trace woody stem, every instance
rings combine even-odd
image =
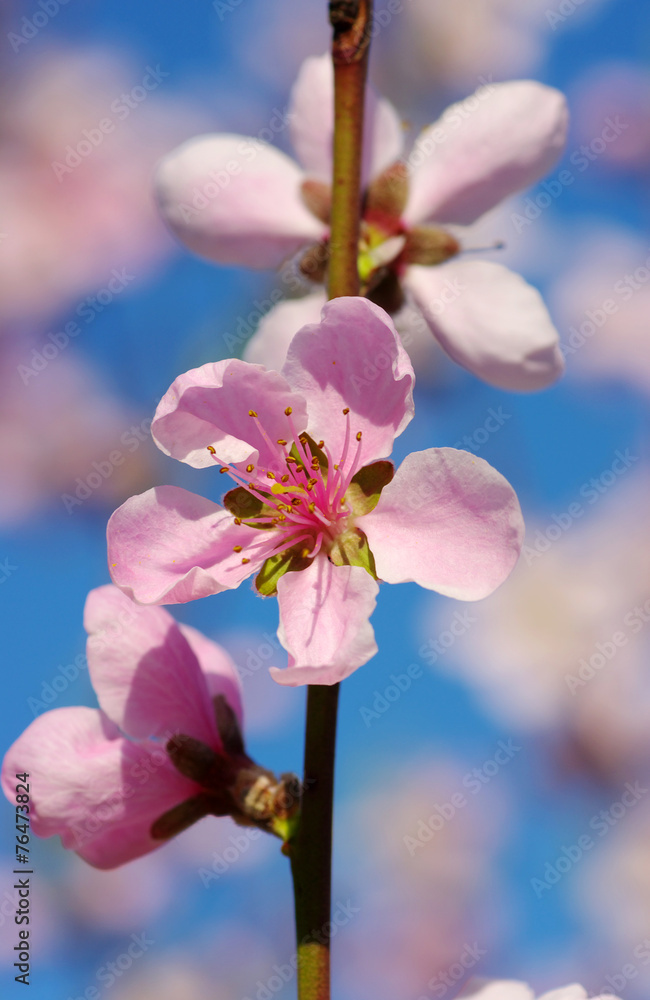
[[[331,1],[330,6],[330,20],[334,28],[332,55],[334,67],[334,120],[333,173],[330,238],[329,281],[329,298],[359,294],[358,253],[361,206],[361,182],[363,125],[366,81],[372,16],[372,0],[359,0],[355,3]]]
[[[331,686],[310,685],[308,689],[303,790],[300,825],[297,835],[291,846],[292,871],[294,888],[298,961],[298,1000],[330,1000],[330,953],[329,926],[331,903],[331,865],[335,743],[339,684]]]
[[[308,686],[303,794],[299,829],[290,847],[294,888],[298,953],[298,1000],[330,1000],[330,939],[332,827],[336,728],[339,684],[329,686]],[[361,205],[361,175],[363,123],[368,54],[372,16],[372,0],[330,0],[330,20],[334,29],[332,49],[334,68],[334,128],[333,173],[329,274],[329,298],[359,294],[358,251]]]

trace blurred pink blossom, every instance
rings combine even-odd
[[[397,995],[417,997],[444,989],[442,974],[452,970],[456,991],[480,964],[509,918],[508,900],[494,874],[493,855],[499,844],[509,813],[507,797],[496,784],[475,797],[467,790],[460,762],[422,756],[402,763],[382,766],[382,781],[361,794],[340,813],[341,868],[337,879],[359,910],[341,935],[338,947],[347,987],[361,1000],[392,1000]],[[464,794],[465,805],[458,808],[451,806],[452,797]],[[500,893],[500,913],[496,916],[491,900]],[[457,972],[460,956],[465,960]]]
[[[565,355],[568,375],[591,381],[628,383],[646,392],[650,391],[650,353],[648,349],[648,338],[650,307],[650,252],[647,241],[627,231],[600,225],[586,227],[575,242],[572,259],[551,290],[550,296],[562,330],[562,350]]]
[[[650,811],[647,794],[649,789],[647,778],[643,777],[635,786],[644,790],[644,797],[623,815],[617,809],[607,826],[606,839],[600,841],[596,835],[597,848],[586,857],[577,874],[573,894],[574,900],[611,951],[608,957],[609,970],[617,987],[623,994],[629,978],[634,978],[636,987],[647,997],[650,986],[650,855],[648,849],[650,837]],[[630,973],[621,979],[621,971],[626,965]]]
[[[650,72],[642,63],[608,61],[593,64],[572,86],[571,103],[575,115],[577,146],[583,144],[589,145],[600,136],[607,123],[614,126],[615,139],[606,143],[604,150],[593,150],[599,153],[599,159],[611,169],[624,171],[637,170],[647,173],[650,157]]]
[[[174,249],[157,217],[150,193],[150,177],[157,159],[168,146],[201,128],[201,114],[168,92],[166,67],[131,64],[109,49],[50,49],[34,58],[24,52],[19,68],[4,77],[0,113],[0,326],[36,321],[64,311],[86,294],[103,286],[112,267],[131,269],[138,280]]]
[[[364,295],[394,314],[406,303],[419,310],[440,345],[452,359],[493,385],[519,391],[533,391],[553,383],[563,369],[557,334],[538,291],[499,263],[457,258],[462,248],[447,226],[470,225],[507,196],[534,183],[550,169],[564,148],[568,118],[566,103],[558,91],[535,82],[522,80],[480,86],[476,93],[448,108],[438,120],[422,131],[409,154],[404,153],[402,129],[394,107],[369,90],[366,111],[365,156],[362,173],[365,196],[357,265]],[[288,119],[298,163],[267,143],[233,134],[203,135],[183,145],[163,159],[156,175],[156,192],[161,212],[173,232],[194,252],[216,262],[259,268],[278,267],[300,252],[299,272],[319,283],[325,279],[329,249],[329,220],[332,182],[333,74],[329,56],[307,58],[293,87]],[[267,366],[280,367],[272,341],[264,345]],[[257,336],[257,352],[262,351],[261,338],[269,337],[273,325],[267,321]]]
[[[566,511],[555,512],[564,526],[564,532],[554,517],[529,525],[521,559],[509,582],[484,602],[468,609],[473,622],[448,650],[434,644],[444,628],[448,628],[449,606],[426,611],[421,626],[432,664],[465,676],[497,717],[520,730],[561,736],[572,763],[615,781],[634,763],[640,763],[650,754],[650,676],[646,668],[650,641],[650,577],[646,555],[650,539],[646,515],[648,483],[647,472],[626,472],[631,478],[616,484],[609,496],[585,492],[575,499],[583,513],[572,519]],[[589,504],[595,494],[598,498],[598,509]]]
[[[6,338],[0,344],[0,474],[2,481],[0,496],[0,525],[17,523],[36,513],[47,504],[55,502],[72,515],[87,503],[111,505],[151,481],[156,455],[149,434],[150,423],[131,412],[103,386],[96,373],[83,362],[67,354],[58,356],[38,372],[33,367],[34,357],[28,340],[19,338],[13,342]],[[26,384],[19,374],[20,365],[33,371]],[[41,352],[43,344],[32,340],[33,351]]]

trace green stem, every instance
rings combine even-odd
[[[298,956],[298,997],[302,1000],[330,1000],[330,955],[329,926],[331,903],[331,868],[335,743],[339,685],[308,687],[304,772],[304,788],[299,831],[291,846],[292,871],[294,886]]]
[[[339,687],[333,685],[308,687],[303,794],[300,825],[290,847],[295,903],[298,950],[298,1000],[330,1000],[331,859],[336,727]],[[361,206],[361,173],[364,105],[372,9],[372,0],[330,0],[330,19],[334,29],[332,52],[334,67],[334,140],[329,282],[329,298],[359,294],[358,253]]]
[[[361,202],[361,180],[363,123],[372,8],[372,0],[361,0],[357,3],[337,3],[330,3],[330,18],[335,27],[332,51],[334,70],[334,120],[333,173],[330,242],[329,279],[329,298],[359,294],[358,255]]]

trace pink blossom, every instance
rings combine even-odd
[[[239,679],[231,660],[221,648],[190,627],[178,625],[164,608],[140,608],[111,584],[90,591],[85,608],[88,668],[101,708],[67,707],[53,709],[36,718],[9,749],[2,766],[2,788],[9,799],[15,802],[15,774],[28,771],[31,785],[31,827],[39,837],[60,835],[62,843],[97,868],[113,868],[156,849],[168,836],[207,814],[227,814],[223,788],[215,777],[211,784],[187,776],[181,750],[199,746],[211,766],[229,759],[223,725],[224,711],[241,725],[242,715]],[[154,837],[152,824],[161,827]]]
[[[132,277],[132,287],[173,251],[149,194],[151,171],[163,150],[201,127],[202,114],[169,93],[166,77],[144,102],[129,109],[119,97],[141,83],[145,67],[125,60],[109,48],[51,47],[32,56],[24,50],[3,76],[0,109],[0,325],[44,321],[47,317],[73,307],[90,292],[95,294],[113,280],[113,268]]]
[[[503,1000],[535,1000],[535,995],[532,989],[524,983],[512,980],[495,980],[487,982],[478,982],[470,983],[466,989],[459,995],[458,1000]],[[585,989],[577,984],[573,984],[541,994],[537,1000],[588,1000],[588,995]],[[619,1000],[610,994],[601,994],[592,1000]]]
[[[242,355],[245,360],[280,372],[286,359],[288,348],[296,332],[307,324],[319,322],[323,306],[327,300],[326,291],[322,288],[300,298],[281,300],[262,317],[253,336],[247,341]],[[446,358],[435,339],[431,337],[430,329],[420,311],[412,304],[407,302],[391,318],[416,372],[420,383],[436,381],[444,371]]]
[[[44,345],[24,335],[21,339],[6,337],[0,341],[0,474],[4,483],[0,499],[0,525],[11,525],[26,520],[48,503],[55,503],[72,515],[87,504],[114,506],[137,489],[143,489],[151,482],[157,454],[144,434],[141,417],[131,412],[111,393],[91,366],[68,352],[59,356],[42,370],[31,368],[34,352],[40,353]],[[122,460],[113,466],[107,459],[117,451]],[[111,473],[105,477],[99,476],[97,466]],[[140,436],[133,436],[134,427]]]
[[[650,259],[646,240],[628,230],[608,225],[587,225],[576,241],[575,222],[572,226],[575,240],[570,262],[562,271],[550,293],[565,333],[563,346],[567,361],[567,373],[583,380],[591,380],[597,389],[601,381],[622,383],[646,393],[650,390],[650,362],[647,349],[648,312],[650,308]]]
[[[572,903],[591,924],[592,931],[603,944],[605,952],[610,957],[607,964],[615,975],[626,963],[629,956],[642,957],[633,951],[642,942],[647,941],[650,929],[650,859],[648,848],[650,833],[650,811],[648,807],[646,771],[641,780],[619,785],[615,793],[616,798],[600,815],[607,815],[613,819],[612,806],[618,816],[623,794],[627,804],[638,797],[636,804],[627,810],[623,821],[611,825],[606,841],[599,844],[598,854],[590,855],[580,867],[580,872],[572,892]],[[638,996],[649,996],[650,974],[647,961],[636,963]],[[609,975],[609,985],[622,991],[629,984],[625,975],[622,986],[620,976]]]
[[[436,91],[450,87],[461,90],[482,78],[510,79],[524,72],[530,72],[542,63],[552,43],[561,32],[588,31],[588,20],[596,17],[607,0],[592,0],[587,4],[548,5],[547,0],[483,0],[479,5],[472,0],[454,0],[453,5],[441,0],[411,0],[402,7],[403,15],[391,20],[387,31],[380,33],[377,41],[386,48],[384,58],[390,59],[388,71],[398,69],[400,93],[407,87],[417,100],[426,86]]]
[[[502,893],[497,913],[493,902],[499,892],[494,857],[503,842],[504,829],[511,822],[509,804],[503,788],[492,786],[465,808],[458,810],[451,821],[437,824],[431,815],[435,803],[447,802],[463,784],[462,762],[441,758],[439,749],[430,755],[419,755],[388,763],[375,774],[374,787],[361,789],[339,816],[341,879],[353,879],[357,897],[364,900],[362,911],[341,937],[339,960],[345,967],[349,995],[359,1000],[394,1000],[395,996],[435,998],[450,981],[446,972],[462,959],[464,968],[475,967],[483,955],[490,953],[512,916]],[[448,992],[450,1000],[460,987],[460,978]],[[425,817],[431,817],[433,825],[429,830]]]
[[[414,96],[420,96],[423,83],[431,88],[453,87],[461,90],[474,84],[479,74],[509,78],[535,68],[542,60],[549,38],[548,24],[543,15],[548,6],[545,0],[486,0],[478,6],[470,0],[456,0],[452,6],[441,0],[411,0],[404,8],[404,18],[395,19],[395,31],[390,32],[395,61]]]
[[[475,620],[451,652],[439,657],[428,640],[447,628],[455,609],[432,602],[422,608],[421,637],[437,667],[463,677],[473,688],[487,710],[512,732],[536,734],[551,753],[565,780],[576,768],[617,787],[646,764],[650,753],[650,691],[647,672],[650,635],[641,624],[648,595],[648,547],[650,539],[647,511],[650,476],[639,460],[607,494],[603,496],[560,537],[555,534],[556,522],[551,518],[529,524],[522,557],[507,584],[477,608],[464,607]]]
[[[611,170],[638,171],[646,176],[650,153],[650,135],[648,127],[648,109],[650,98],[650,76],[645,65],[626,60],[607,60],[598,62],[580,76],[574,86],[572,105],[575,109],[575,119],[577,127],[576,148],[584,143],[589,147],[589,155]],[[579,169],[585,167],[579,162]]]
[[[289,669],[271,671],[282,684],[336,683],[373,656],[377,648],[369,621],[378,591],[378,579],[393,583],[412,581],[452,597],[476,601],[490,593],[508,576],[519,554],[524,526],[515,493],[505,479],[481,458],[450,448],[433,448],[409,455],[396,472],[385,458],[413,415],[413,370],[389,316],[376,305],[360,297],[335,299],[324,306],[322,323],[304,328],[294,337],[282,374],[235,359],[208,364],[179,376],[160,403],[151,429],[157,445],[167,454],[199,469],[215,464],[238,485],[224,497],[224,507],[174,486],[158,487],[129,500],[113,514],[108,527],[109,562],[114,582],[138,602],[148,604],[184,602],[235,587],[254,573],[257,592],[278,595],[280,612],[279,640],[289,654]]]
[[[363,294],[393,313],[409,298],[417,305],[443,349],[457,362],[491,384],[520,391],[540,389],[554,381],[564,368],[556,331],[538,292],[517,275],[498,263],[457,258],[462,246],[448,226],[469,225],[507,196],[533,183],[550,169],[564,147],[567,123],[566,101],[558,91],[529,80],[480,87],[474,96],[450,108],[419,136],[412,151],[403,159],[403,129],[391,104],[369,92],[366,120],[363,217],[358,262]],[[162,160],[155,180],[160,210],[172,230],[191,250],[216,262],[260,268],[277,267],[298,252],[300,272],[316,281],[323,280],[327,269],[333,124],[332,71],[328,57],[306,59],[293,89],[290,120],[293,143],[300,165],[273,146],[232,134],[203,135],[188,142]]]

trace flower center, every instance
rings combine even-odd
[[[378,304],[391,314],[399,310],[405,301],[399,281],[408,265],[436,266],[459,253],[460,245],[453,235],[439,226],[408,226],[402,221],[408,198],[408,173],[404,163],[397,162],[372,181],[365,192],[358,250],[358,268],[362,294]],[[307,208],[322,222],[330,224],[331,187],[321,181],[305,180],[302,186],[302,197]],[[309,247],[300,258],[299,267],[303,275],[316,283],[326,281],[329,256],[329,241],[326,237],[321,243]]]
[[[252,555],[266,559],[289,550],[298,558],[311,560],[322,550],[329,553],[340,535],[352,527],[353,512],[345,496],[351,481],[360,466],[362,431],[354,433],[351,427],[349,407],[342,410],[346,420],[345,436],[340,456],[336,462],[324,441],[314,442],[307,433],[297,433],[290,406],[284,412],[287,419],[287,437],[273,440],[266,431],[256,411],[249,409],[249,415],[267,446],[268,464],[250,462],[243,469],[232,464],[220,466],[220,472],[229,474],[238,487],[224,497],[225,506],[234,513],[236,525],[243,523],[261,529],[259,541],[247,547],[247,555],[242,557],[242,564],[248,563]],[[215,448],[208,446],[213,458],[218,461]],[[243,551],[242,546],[234,546],[235,553]]]

